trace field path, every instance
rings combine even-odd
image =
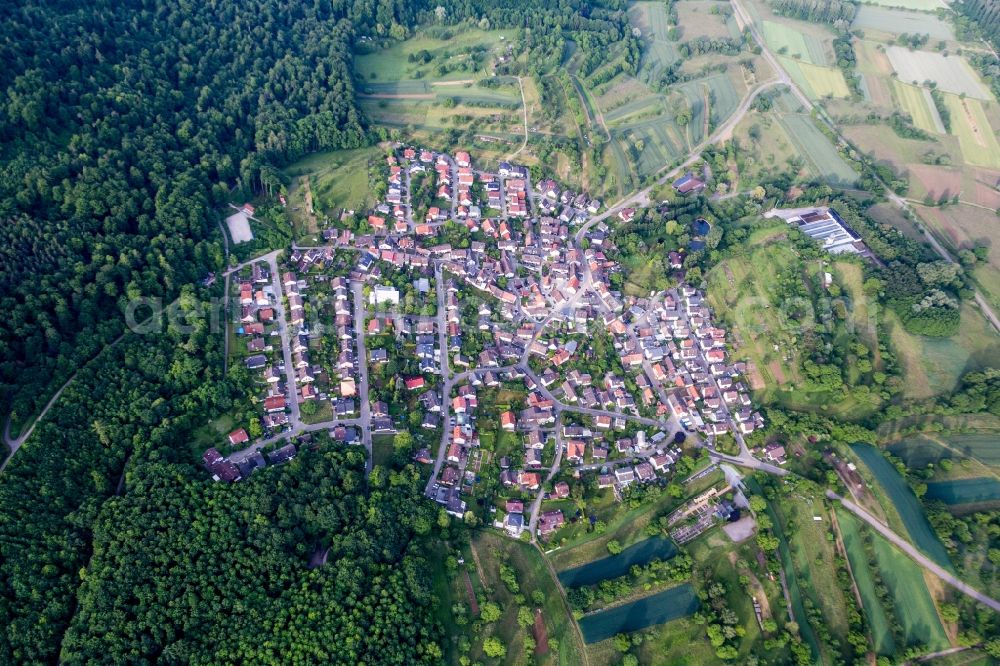
[[[435,99],[435,95],[430,93],[371,93],[367,94],[358,94],[358,98],[377,99],[400,99],[423,100],[430,100]]]
[[[462,80],[444,81],[438,81],[432,82],[431,86],[440,86],[445,87],[450,86],[467,85],[475,83],[475,79],[460,79]]]
[[[827,490],[826,496],[830,499],[839,501],[844,507],[863,520],[889,541],[926,570],[934,574],[940,579],[960,592],[1000,613],[1000,602],[978,591],[949,572],[918,550],[906,540],[880,522],[864,509],[850,501],[839,496],[831,490]]]
[[[572,609],[568,601],[565,591],[551,562],[536,541],[533,545],[538,551],[550,574],[559,593],[567,614],[575,631],[575,636],[579,643],[580,652],[583,656],[584,666],[590,666],[589,657],[586,647],[586,643],[578,623],[574,617]]]
[[[506,160],[510,160],[525,149],[528,141],[528,114],[522,79],[519,75],[517,79],[520,91],[523,113],[524,135],[522,145],[515,151],[509,154],[506,158]]]

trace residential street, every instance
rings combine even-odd
[[[354,302],[354,322],[357,347],[357,354],[356,361],[359,372],[359,384],[356,398],[359,402],[362,442],[367,451],[367,471],[370,472],[373,464],[373,453],[371,427],[371,408],[369,394],[369,380],[367,350],[365,341],[366,327],[366,305],[364,301],[363,282],[356,280],[351,281],[352,298]]]
[[[289,423],[294,431],[302,428],[301,418],[296,390],[296,376],[292,358],[289,327],[287,323],[286,310],[283,295],[283,288],[276,257],[281,251],[276,251],[262,257],[268,262],[274,287],[276,300],[275,313],[281,340],[286,386],[286,392],[287,404],[290,410]]]

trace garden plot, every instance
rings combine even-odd
[[[895,9],[870,5],[860,5],[852,25],[853,29],[872,30],[895,34],[927,34],[932,40],[954,40],[954,33],[950,25],[933,14]]]
[[[893,86],[900,106],[910,117],[915,126],[925,131],[941,134],[946,134],[945,129],[932,98],[929,90],[920,86],[915,86],[893,79]]]
[[[827,65],[828,61],[822,42],[814,36],[783,24],[765,20],[763,24],[764,39],[772,50],[779,54],[816,65]]]
[[[951,130],[958,138],[964,161],[969,165],[993,168],[1000,168],[1000,145],[981,104],[977,99],[967,98],[963,99],[956,95],[946,94],[944,98],[951,118]]]
[[[941,54],[924,51],[912,51],[902,46],[888,46],[886,53],[900,81],[919,84],[928,80],[936,82],[938,89],[958,95],[964,94],[977,99],[990,100],[992,96],[963,57],[954,55],[946,56]]]

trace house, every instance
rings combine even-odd
[[[264,355],[254,355],[245,359],[245,364],[248,369],[253,370],[263,368],[267,363],[267,357]]]
[[[524,527],[524,517],[522,513],[508,513],[505,518],[504,525],[505,530],[513,537],[519,537]]]
[[[509,431],[515,430],[516,426],[516,417],[512,411],[504,411],[500,417],[501,425],[502,429]]]
[[[784,446],[783,446],[775,442],[773,442],[765,446],[765,457],[769,460],[777,464],[782,465],[786,462],[786,452]]]
[[[555,484],[554,489],[554,493],[557,498],[562,499],[569,497],[570,491],[570,487],[564,480]]]
[[[556,510],[542,513],[539,517],[538,526],[538,530],[540,534],[545,535],[551,534],[560,528],[565,522],[564,516],[560,510]]]
[[[404,383],[407,390],[415,390],[419,389],[424,388],[426,382],[423,377],[413,377],[405,379]]]
[[[267,457],[270,463],[276,465],[285,463],[293,459],[297,452],[295,445],[290,443],[268,454]]]
[[[241,475],[237,466],[229,460],[223,457],[218,450],[213,447],[206,450],[203,455],[203,464],[207,471],[211,473],[214,480],[228,483],[232,483],[241,480]]]
[[[518,476],[518,484],[528,490],[536,490],[540,487],[541,479],[541,475],[536,472],[521,472]]]
[[[566,451],[567,461],[575,463],[582,463],[585,452],[585,442],[581,440],[569,440],[566,444]]]
[[[673,182],[674,189],[680,194],[685,195],[692,192],[698,193],[704,190],[706,186],[704,182],[695,177],[690,171]]]
[[[235,446],[246,442],[250,439],[245,429],[241,428],[228,434],[229,443]]]
[[[394,287],[385,285],[376,285],[373,289],[370,296],[370,303],[373,305],[381,305],[389,303],[398,307],[399,301],[399,292]]]
[[[282,395],[272,396],[265,398],[264,407],[267,412],[280,412],[285,410],[285,397]]]
[[[524,507],[524,503],[520,500],[507,500],[505,506],[505,511],[508,513],[523,513]]]

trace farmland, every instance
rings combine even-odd
[[[287,167],[283,174],[292,181],[288,191],[290,215],[299,233],[313,233],[317,232],[316,215],[331,215],[343,208],[362,208],[373,203],[369,183],[369,167],[379,159],[381,151],[377,146],[353,150],[333,151],[314,154]]]
[[[945,134],[945,129],[941,121],[940,117],[927,89],[919,86],[915,86],[893,79],[893,87],[900,106],[904,112],[910,116],[914,125],[924,131],[941,134]]]
[[[873,4],[881,6],[928,12],[932,12],[938,9],[942,9],[947,8],[947,4],[942,0],[872,0]]]
[[[797,85],[801,87],[808,96],[814,99],[830,97],[848,97],[850,93],[841,71],[835,68],[797,60],[782,56],[777,57],[782,65]]]
[[[854,580],[863,603],[863,611],[869,625],[876,653],[883,655],[892,655],[895,648],[891,627],[891,621],[878,597],[873,576],[868,564],[868,559],[864,549],[857,519],[847,511],[839,507],[836,511],[837,519]]]
[[[691,584],[684,584],[631,602],[585,616],[579,623],[584,639],[588,644],[602,641],[618,634],[636,631],[647,627],[664,623],[693,613],[698,608],[698,599]]]
[[[827,136],[822,133],[809,116],[798,114],[787,114],[779,118],[790,138],[815,171],[832,185],[851,187],[856,181],[859,175],[845,162]]]
[[[976,99],[969,98],[961,99],[958,95],[946,94],[944,98],[951,117],[952,132],[958,137],[963,157],[967,164],[985,167],[1000,168],[1000,145],[983,109],[982,104]]]
[[[939,89],[956,94],[963,94],[978,99],[989,100],[993,98],[963,57],[954,55],[947,56],[937,53],[922,51],[914,51],[898,46],[888,46],[885,51],[900,81],[919,84],[927,80],[936,82]]]
[[[767,44],[775,53],[816,65],[827,65],[828,61],[822,42],[811,34],[805,33],[782,23],[766,20],[762,22],[764,38]]]
[[[502,43],[510,40],[516,35],[514,30],[486,31],[464,27],[459,30],[429,31],[379,50],[358,55],[355,59],[355,68],[358,78],[367,82],[404,81],[421,81],[425,76],[437,80],[451,81],[482,77],[486,72],[475,54],[484,50],[499,50]],[[409,56],[426,51],[431,58],[426,62],[413,60]],[[446,63],[450,71],[442,73],[435,68]]]
[[[927,555],[946,568],[951,568],[949,557],[930,524],[917,498],[899,473],[877,448],[868,445],[858,444],[850,447],[872,473],[899,515],[913,543]]]
[[[902,10],[870,5],[859,5],[852,28],[867,31],[877,31],[896,34],[927,34],[932,40],[954,40],[954,32],[950,25],[936,16],[928,13]]]

